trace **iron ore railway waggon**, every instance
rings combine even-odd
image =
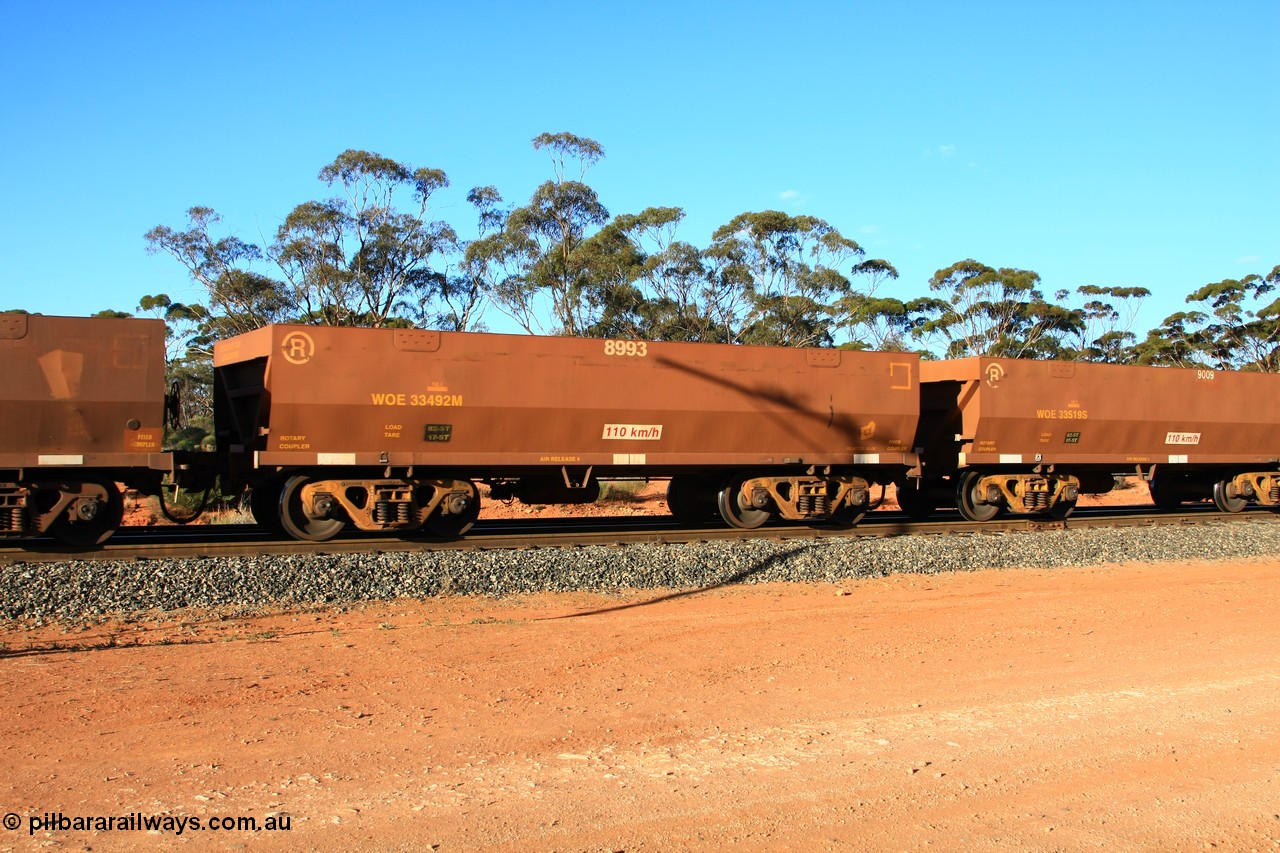
[[[872,485],[887,483],[918,466],[912,447],[919,418],[918,359],[916,355],[382,329],[274,325],[219,343],[214,351],[217,445],[225,454],[224,481],[253,489],[255,518],[301,539],[326,539],[348,523],[366,531],[425,531],[450,537],[467,531],[480,509],[477,481],[489,484],[492,496],[532,503],[594,502],[603,479],[669,477],[668,502],[677,515],[693,520],[717,513],[733,527],[756,528],[771,516],[851,526],[868,510]]]
[[[1168,510],[1185,502],[1211,499],[1224,512],[1241,512],[1251,501],[1268,506],[1280,506],[1280,376],[1271,374],[978,357],[922,363],[921,421],[916,443],[921,449],[923,476],[904,481],[899,487],[899,503],[909,514],[922,518],[938,506],[955,506],[968,521],[986,521],[1003,511],[1065,518],[1074,510],[1080,494],[1110,492],[1117,474],[1138,475],[1148,483],[1154,504]]]
[[[671,513],[693,523],[714,516],[737,528],[756,528],[771,518],[849,527],[871,507],[873,486],[895,483],[903,510],[918,518],[951,506],[975,522],[1006,512],[1066,517],[1082,493],[1108,492],[1118,474],[1139,474],[1160,507],[1207,499],[1231,513],[1251,503],[1280,506],[1280,406],[1275,375],[984,358],[924,363],[914,354],[284,325],[273,325],[217,343],[214,355],[215,452],[163,450],[165,417],[177,407],[164,382],[164,325],[159,321],[0,315],[0,538],[53,535],[71,545],[92,546],[108,538],[122,520],[120,485],[158,495],[167,481],[197,492],[219,481],[224,494],[248,493],[256,521],[297,539],[324,541],[345,528],[450,538],[464,534],[480,512],[480,483],[496,498],[543,504],[593,502],[608,479],[667,479]]]
[[[162,451],[166,412],[165,355],[166,326],[161,320],[61,318],[19,314],[0,315],[0,538],[50,533],[72,546],[91,546],[106,540],[121,522],[124,504],[117,483],[147,494],[158,494],[164,475],[174,473],[176,455]]]

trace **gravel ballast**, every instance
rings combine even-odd
[[[739,583],[784,582],[827,582],[904,573],[933,573],[993,568],[1053,568],[1130,562],[1159,563],[1280,556],[1280,522],[1267,519],[1190,526],[1130,527],[997,534],[935,535],[845,539],[719,541],[706,543],[502,551],[434,551],[333,555],[229,557],[181,559],[14,564],[0,570],[0,620],[25,623],[74,622],[157,611],[205,608],[252,612],[270,608],[454,595],[504,596],[544,592],[610,592],[639,588],[699,589]]]

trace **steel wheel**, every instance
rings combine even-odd
[[[895,483],[896,496],[900,509],[912,519],[918,521],[923,520],[933,513],[935,508],[923,489],[921,481],[915,480],[899,479]]]
[[[96,486],[105,490],[107,500],[85,505],[88,516],[82,515],[73,521],[65,512],[49,526],[49,533],[65,544],[74,547],[90,547],[104,543],[119,527],[123,519],[123,496],[112,482],[88,481],[84,485]],[[70,512],[75,512],[74,503]]]
[[[858,524],[867,514],[867,508],[864,504],[855,506],[846,504],[831,513],[827,522],[828,526],[839,528],[850,528]]]
[[[1213,500],[1216,506],[1220,511],[1228,513],[1238,513],[1245,509],[1248,504],[1248,499],[1242,496],[1232,496],[1228,494],[1228,486],[1232,483],[1228,479],[1213,483]]]
[[[280,481],[272,479],[264,481],[254,486],[251,491],[249,497],[250,514],[259,526],[276,533],[283,533],[280,515],[280,500],[282,485]]]
[[[448,539],[460,537],[470,530],[480,514],[481,504],[479,493],[474,483],[467,481],[470,492],[470,497],[464,511],[446,514],[442,514],[443,505],[436,508],[423,524],[424,528],[435,536]]]
[[[1156,477],[1148,483],[1149,492],[1152,500],[1156,507],[1163,510],[1175,510],[1183,503],[1182,494],[1172,482]]]
[[[334,537],[344,526],[344,520],[333,518],[319,518],[309,515],[304,508],[301,498],[302,488],[309,483],[310,479],[304,476],[294,476],[285,481],[279,500],[279,518],[281,527],[284,532],[296,539],[312,541],[325,541]]]
[[[732,527],[740,529],[756,529],[763,525],[768,519],[770,515],[769,510],[759,509],[749,505],[744,506],[740,497],[742,481],[735,480],[717,493],[717,504],[721,517]]]
[[[716,518],[718,513],[716,488],[704,478],[691,475],[679,475],[671,477],[666,494],[668,508],[673,517],[686,524],[698,524]]]
[[[978,522],[984,522],[993,519],[1001,510],[999,504],[978,503],[977,487],[983,475],[977,471],[970,471],[961,476],[958,483],[956,503],[962,517],[969,521]]]
[[[1065,519],[1070,516],[1076,507],[1078,499],[1064,500],[1060,499],[1045,511],[1048,516],[1055,519]]]

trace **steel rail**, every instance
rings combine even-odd
[[[1081,509],[1063,521],[1040,516],[1007,516],[984,522],[965,522],[955,512],[926,521],[913,521],[901,513],[875,512],[856,527],[844,529],[776,523],[752,531],[716,526],[688,526],[666,516],[636,516],[514,520],[481,520],[465,538],[447,541],[382,536],[350,532],[323,543],[283,539],[255,525],[205,525],[186,527],[124,527],[102,547],[72,551],[51,538],[7,543],[0,547],[0,565],[99,560],[142,560],[234,556],[333,554],[471,550],[513,550],[642,544],[671,544],[725,540],[768,539],[778,541],[832,537],[856,538],[921,535],[987,534],[1131,526],[1183,525],[1276,519],[1276,512],[1255,508],[1236,514],[1223,514],[1208,504],[1165,513],[1146,505]]]

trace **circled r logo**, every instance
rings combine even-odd
[[[293,331],[286,335],[282,341],[281,348],[283,357],[292,364],[304,364],[310,360],[315,351],[314,341],[308,333],[300,331]]]
[[[992,362],[988,364],[984,371],[986,375],[986,384],[992,388],[998,388],[1000,382],[1006,373],[1000,364]]]

